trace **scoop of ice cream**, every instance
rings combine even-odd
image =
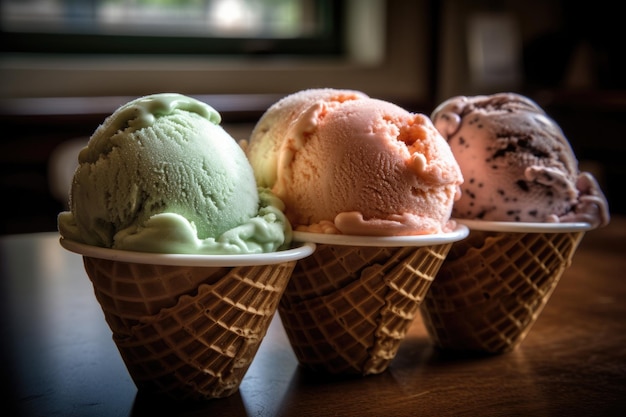
[[[368,98],[363,92],[351,90],[324,88],[303,90],[290,95],[286,96],[268,108],[256,124],[248,141],[242,141],[242,147],[246,149],[246,153],[253,168],[258,185],[262,187],[272,187],[276,181],[276,172],[278,152],[290,123],[306,108],[318,101],[324,101],[329,108],[338,105],[346,101]]]
[[[272,252],[289,241],[291,228],[282,211],[283,203],[267,190],[257,188],[252,168],[239,145],[219,124],[222,118],[213,108],[195,99],[178,94],[157,94],[136,99],[119,108],[100,125],[78,157],[79,165],[75,171],[70,194],[70,211],[59,214],[58,225],[62,237],[97,246],[138,251],[193,254],[240,253]]]
[[[321,99],[314,100],[296,114],[284,131],[276,158],[276,179],[273,190],[285,203],[287,216],[297,230],[358,235],[413,235],[437,233],[450,230],[454,225],[449,221],[453,203],[462,182],[462,175],[448,145],[434,127],[428,117],[420,114],[413,114],[398,106],[385,101],[364,97],[357,99],[331,102]]]
[[[532,99],[513,93],[501,93],[488,96],[454,97],[443,102],[436,108],[431,117],[436,127],[448,142],[461,168],[465,181],[462,188],[462,197],[454,204],[453,217],[497,221],[535,222],[586,221],[595,226],[606,225],[609,220],[608,204],[599,186],[591,174],[578,172],[578,162],[568,141],[560,127]]]

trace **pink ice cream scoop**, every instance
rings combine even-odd
[[[303,110],[319,101],[324,101],[328,107],[339,106],[342,102],[367,98],[366,94],[355,90],[324,88],[302,90],[286,96],[268,108],[256,124],[251,134],[249,141],[243,143],[244,148],[255,173],[257,184],[262,187],[271,187],[275,184],[278,152],[290,124]]]
[[[568,141],[560,127],[532,100],[514,93],[501,93],[488,96],[454,97],[443,102],[436,108],[431,117],[435,126],[448,142],[461,168],[465,181],[462,188],[462,197],[454,204],[453,217],[497,221],[532,222],[566,222],[585,221],[596,227],[606,225],[609,221],[608,203],[593,175],[578,170],[578,162]]]
[[[459,186],[463,181],[461,171],[448,145],[427,116],[411,113],[393,103],[366,97],[360,99],[330,102],[320,99],[303,107],[286,129],[277,153],[276,178],[273,190],[285,203],[287,216],[296,230],[313,232],[387,236],[432,234],[450,231],[455,224],[449,221],[453,204],[460,192]]]

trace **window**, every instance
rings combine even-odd
[[[295,54],[301,55],[342,53],[343,48],[340,22],[343,2],[331,0],[2,0],[1,26],[4,52],[58,53],[185,54]]]
[[[307,19],[300,23],[326,21],[319,29],[308,29],[298,35],[244,37],[243,34],[206,37],[195,35],[122,35],[117,46],[127,51],[112,50],[111,36],[68,33],[48,34],[5,26],[6,17],[4,13],[0,17],[5,36],[17,41],[21,36],[24,44],[9,46],[4,42],[0,56],[0,108],[3,99],[72,97],[89,98],[129,97],[165,91],[175,91],[185,94],[242,96],[235,99],[244,101],[246,96],[272,95],[278,97],[304,88],[321,87],[351,88],[364,91],[369,95],[408,105],[428,100],[436,84],[430,79],[434,46],[433,31],[438,18],[433,11],[435,0],[298,0]],[[11,2],[17,4],[38,3],[45,0],[0,0],[3,8]],[[70,48],[63,53],[51,49],[56,44]],[[278,0],[265,0],[275,12]],[[148,0],[125,0],[129,4],[138,4]],[[138,52],[152,42],[152,51]],[[5,101],[11,110],[16,103]],[[54,0],[58,4],[70,0]],[[86,3],[93,0],[74,0]],[[36,35],[43,41],[37,44]],[[312,7],[316,12],[305,12]],[[252,106],[255,100],[245,102]],[[327,27],[332,21],[333,29]]]

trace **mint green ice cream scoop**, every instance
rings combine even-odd
[[[78,157],[79,165],[75,172],[71,188],[69,205],[70,211],[59,213],[58,226],[63,238],[101,247],[148,252],[190,254],[226,254],[271,252],[287,246],[291,239],[291,227],[282,212],[283,204],[266,189],[257,188],[252,168],[240,146],[220,125],[221,117],[212,107],[196,99],[178,94],[162,93],[139,98],[120,107],[98,127]]]

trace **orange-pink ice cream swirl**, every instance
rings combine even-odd
[[[329,233],[388,236],[432,234],[450,231],[455,225],[449,220],[453,203],[459,196],[459,187],[464,179],[448,145],[425,115],[411,113],[389,102],[370,98],[361,99],[329,104],[323,100],[319,100],[304,110],[289,124],[278,152],[276,181],[273,190],[285,203],[287,216],[296,230]]]

